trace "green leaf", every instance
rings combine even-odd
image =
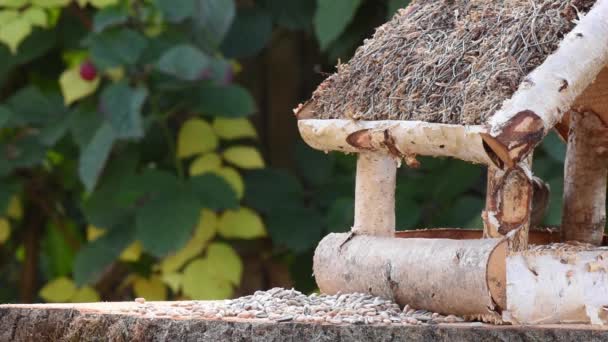
[[[9,120],[13,114],[11,110],[5,106],[1,106],[0,104],[0,128],[2,128]]]
[[[104,269],[117,259],[124,249],[134,241],[135,237],[135,228],[132,220],[127,220],[113,227],[106,234],[82,247],[79,251],[74,262],[73,273],[75,282],[79,285],[90,282],[94,282]]]
[[[243,8],[238,11],[236,19],[221,45],[221,49],[226,57],[233,58],[242,58],[254,56],[266,46],[270,39],[272,34],[273,28],[271,14],[262,8],[256,7],[251,8]]]
[[[129,17],[123,6],[118,5],[104,8],[101,10],[96,12],[93,18],[93,31],[98,33],[104,31],[105,29],[123,24],[127,22]]]
[[[63,115],[65,116],[54,122],[49,123],[44,126],[40,130],[39,138],[42,143],[47,146],[54,146],[60,139],[64,137],[71,125],[72,115]]]
[[[74,67],[64,71],[61,75],[59,81],[64,99],[67,106],[78,100],[94,93],[98,87],[100,82],[99,76],[90,81],[89,81],[82,78],[79,67]]]
[[[326,219],[327,226],[329,232],[348,232],[353,225],[354,221],[354,202],[353,198],[339,198],[332,204],[328,211]]]
[[[453,226],[467,228],[482,228],[480,227],[465,227],[465,225],[471,222],[475,218],[480,216],[484,206],[484,202],[481,198],[467,195],[458,199],[447,211],[443,212],[440,216],[435,218],[436,226],[446,227],[447,226]]]
[[[132,88],[125,82],[121,82],[112,84],[105,88],[101,96],[101,106],[102,110],[108,119],[118,138],[133,138],[138,139],[144,136],[144,132],[142,114],[142,107],[147,97],[148,93],[145,88]]]
[[[300,253],[315,247],[321,237],[321,233],[323,225],[323,221],[319,213],[311,209],[300,206],[292,206],[290,207],[285,207],[272,213],[267,219],[267,228],[274,244],[283,245],[295,252]]]
[[[326,50],[329,45],[337,39],[350,23],[362,2],[361,0],[318,0],[318,6],[315,14],[314,21],[315,32],[320,44],[322,50]]]
[[[263,213],[267,214],[276,210],[280,210],[284,206],[296,206],[301,203],[303,194],[303,189],[296,179],[290,174],[284,171],[269,169],[262,169],[245,172],[245,178],[246,190],[245,202],[249,206]]]
[[[54,302],[58,303],[65,302],[71,297],[75,294],[77,289],[73,281],[66,277],[61,277],[52,280],[48,283],[40,290],[39,294],[41,298],[48,302]]]
[[[387,10],[387,19],[391,19],[399,9],[407,7],[407,6],[410,2],[410,0],[390,0],[388,1]]]
[[[196,106],[198,110],[207,115],[223,117],[231,117],[231,118],[248,116],[256,111],[255,101],[247,90],[239,86],[233,85],[224,87],[216,86],[208,86],[200,87],[197,96],[198,96]]]
[[[240,284],[243,271],[243,264],[239,255],[231,246],[224,243],[220,243],[216,242],[209,245],[207,249],[207,260],[216,265],[221,265],[223,266],[217,270],[222,270],[217,275],[230,281],[233,285],[237,286]]]
[[[28,3],[30,1],[28,0],[0,0],[0,6],[11,8],[18,8],[22,7]]]
[[[295,160],[297,169],[302,177],[310,184],[316,186],[320,186],[327,183],[331,180],[333,170],[335,163],[335,159],[333,154],[329,155],[311,148],[302,142],[298,142],[295,147]]]
[[[83,211],[89,223],[101,228],[106,227],[112,227],[124,221],[126,217],[132,214],[134,201],[139,198],[143,191],[134,181],[148,179],[149,175],[145,172],[141,175],[135,175],[135,169],[139,159],[138,155],[131,151],[122,151],[117,158],[113,158],[108,162],[98,187],[86,200],[83,205]],[[154,183],[149,185],[153,187]]]
[[[550,179],[547,183],[549,184],[551,191],[550,190],[549,206],[546,215],[544,219],[544,224],[556,226],[560,226],[562,219],[563,197],[563,175],[558,175],[560,176]]]
[[[399,190],[404,188],[403,192],[408,192],[407,187],[400,187],[397,192],[396,205],[396,228],[399,230],[406,230],[414,228],[420,219],[421,215],[421,210],[419,205],[416,201],[411,198],[411,192],[404,194],[400,194]],[[449,223],[450,227],[455,223]]]
[[[155,3],[163,15],[164,19],[170,22],[178,23],[182,21],[187,18],[192,16],[195,10],[196,4],[195,6],[196,0],[182,0],[178,1],[172,0],[155,0]]]
[[[270,10],[277,24],[291,30],[305,30],[312,26],[312,21],[316,7],[316,1],[306,0],[292,0],[288,1],[280,0],[263,0],[262,4]]]
[[[136,64],[147,45],[146,38],[138,32],[128,29],[117,29],[107,30],[99,34],[94,35],[86,42],[90,48],[91,56],[95,65],[102,69],[106,69],[124,65],[131,65]]]
[[[193,177],[189,181],[188,188],[192,191],[202,207],[214,210],[219,210],[239,207],[238,206],[238,201],[235,192],[229,184],[222,178],[214,174],[205,174]]]
[[[567,144],[560,139],[555,132],[550,132],[546,137],[543,142],[541,146],[544,151],[553,159],[558,162],[564,163],[565,159]]]
[[[61,7],[65,6],[69,4],[70,0],[30,0],[33,5],[45,8],[50,8]]]
[[[236,14],[236,6],[234,0],[196,0],[195,4],[194,19],[195,17],[194,30],[198,37],[198,41],[204,45],[209,45],[217,47],[221,43],[232,24]]]
[[[45,28],[48,26],[48,20],[46,12],[43,9],[35,7],[30,7],[22,12],[22,16],[33,26],[39,26]]]
[[[245,169],[256,169],[264,167],[264,161],[259,151],[253,147],[247,146],[238,145],[236,146],[232,146],[226,149],[223,153],[223,158],[228,162],[240,168]]]
[[[46,148],[37,137],[27,137],[11,145],[11,152],[12,156],[9,161],[13,168],[26,168],[35,166],[41,164],[44,160],[46,156]]]
[[[159,197],[149,201],[136,211],[136,236],[137,240],[141,241],[146,250],[156,256],[161,257],[184,246],[189,239],[199,219],[200,207],[199,203],[193,196],[183,189],[174,189],[172,192],[166,193]]]
[[[94,188],[109,156],[116,138],[116,134],[111,126],[106,123],[99,128],[92,139],[87,146],[81,153],[79,165],[79,175],[87,191],[92,191]]]
[[[266,236],[266,231],[261,218],[258,214],[249,208],[242,207],[237,210],[226,210],[219,219],[218,226],[218,233],[223,237],[229,239],[253,239]]]
[[[104,121],[102,115],[96,112],[87,110],[82,108],[78,108],[70,113],[70,131],[72,138],[81,151],[84,150]]]
[[[9,220],[3,217],[0,217],[0,246],[10,239],[11,235],[11,225]]]
[[[215,300],[226,299],[232,295],[233,290],[231,281],[223,275],[226,271],[222,265],[207,259],[200,258],[193,261],[184,269],[182,282],[184,295],[196,300]]]
[[[35,29],[22,43],[19,48],[19,53],[16,57],[18,64],[23,64],[41,56],[57,45],[57,34],[56,30],[47,30]]]
[[[45,231],[46,233],[44,238],[42,241],[42,246],[44,258],[43,259],[47,265],[53,277],[68,276],[72,271],[72,267],[75,256],[75,252],[68,242],[67,242],[64,234],[68,234],[74,237],[78,236],[78,233],[74,224],[70,222],[61,221],[63,222],[50,223]],[[57,226],[59,224],[63,225],[62,230]]]
[[[36,86],[29,86],[20,90],[8,99],[8,105],[15,115],[11,115],[10,125],[41,124],[55,121],[62,117],[66,110],[63,104],[63,100],[59,94],[54,94],[50,95],[44,94]]]
[[[10,51],[16,55],[19,44],[32,32],[32,25],[26,18],[22,17],[18,17],[16,18],[4,23],[0,23],[0,41],[9,47]]]
[[[252,124],[248,119],[244,118],[231,119],[223,118],[215,118],[212,125],[214,130],[218,136],[222,139],[231,140],[247,138],[257,138],[257,134],[255,129]]]
[[[215,150],[218,146],[219,140],[212,129],[210,124],[203,120],[198,118],[192,118],[185,122],[180,128],[178,136],[177,149],[177,156],[180,158],[187,158],[195,155],[199,155],[205,153]]]
[[[209,66],[210,58],[197,48],[191,45],[183,44],[175,46],[162,55],[157,65],[158,69],[168,74],[184,80],[196,80],[201,78],[206,70]]]

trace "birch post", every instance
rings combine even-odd
[[[562,224],[561,232],[563,241],[575,241],[584,242],[596,245],[601,245],[606,222],[606,193],[608,170],[608,128],[596,114],[592,112],[581,113],[572,111],[571,115],[567,154],[565,163]]]
[[[377,153],[370,152],[359,154],[357,164],[355,196],[355,208],[354,225],[352,228],[352,232],[357,234],[394,237],[395,231],[395,201],[396,175],[397,163],[392,157],[384,153]]]
[[[484,238],[500,238],[508,235],[510,242],[510,249],[514,251],[525,250],[528,244],[528,236],[533,208],[532,203],[534,195],[534,183],[528,161],[523,161],[519,166],[503,170],[490,166],[488,170],[488,179],[486,197],[486,208],[482,215],[484,226]]]

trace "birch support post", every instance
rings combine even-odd
[[[393,237],[395,233],[395,204],[396,172],[397,166],[395,160],[391,158],[388,154],[380,153],[360,153],[358,157],[356,177],[354,226],[352,228],[352,232],[359,235],[368,235]]]
[[[570,131],[568,139],[568,146],[565,164],[562,225],[561,229],[563,241],[576,241],[590,243],[596,245],[601,245],[606,222],[606,195],[608,164],[608,128],[596,114],[592,112],[580,113],[572,111],[570,121]]]
[[[516,167],[503,170],[490,166],[488,170],[488,177],[486,203],[486,208],[482,215],[484,226],[484,238],[494,238],[509,237],[511,251],[519,251],[527,249],[532,209],[532,201],[534,193],[534,184],[529,167],[529,162],[525,161]]]

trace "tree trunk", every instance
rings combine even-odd
[[[606,193],[608,170],[608,127],[592,112],[581,113],[571,112],[570,131],[568,142],[568,147],[565,164],[562,226],[561,230],[564,241],[577,241],[601,245],[606,222]]]
[[[396,161],[387,154],[379,153],[360,153],[358,157],[356,177],[354,226],[352,228],[352,233],[380,236],[394,236],[395,232],[395,205],[396,171],[397,168]]]

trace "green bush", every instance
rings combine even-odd
[[[248,1],[218,0],[0,0],[0,154],[0,302],[43,300],[73,302],[141,296],[151,299],[214,299],[231,297],[243,278],[243,258],[237,250],[252,248],[262,258],[271,258],[290,266],[297,287],[309,291],[315,287],[310,274],[312,250],[326,232],[349,230],[353,217],[354,157],[316,152],[300,143],[295,149],[296,173],[266,167],[255,130],[247,118],[257,107],[249,92],[232,81],[242,68],[237,59],[256,56],[268,45],[275,30],[298,31],[316,38],[324,57],[333,64],[338,58],[347,59],[366,36],[379,24],[409,1],[337,0],[266,0]],[[406,229],[425,226],[480,226],[479,212],[483,204],[483,169],[462,162],[424,158],[420,170],[402,170],[397,193],[399,227]],[[546,156],[540,154],[540,173],[558,188],[563,151],[553,143]],[[559,219],[554,205],[551,220]],[[272,247],[262,242],[272,240]]]

